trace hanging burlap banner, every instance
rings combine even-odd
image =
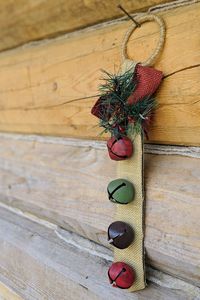
[[[133,285],[129,289],[130,292],[144,289],[146,284],[145,279],[145,268],[144,245],[144,198],[143,163],[143,134],[139,133],[133,137],[131,134],[131,127],[129,137],[133,140],[134,152],[131,158],[118,162],[117,171],[118,178],[122,178],[131,182],[135,188],[135,196],[134,201],[126,205],[122,205],[118,204],[115,217],[116,221],[122,221],[127,223],[134,229],[135,237],[133,242],[127,249],[114,249],[114,261],[123,261],[132,267],[135,272],[136,277]],[[160,53],[163,47],[165,34],[165,28],[163,20],[157,16],[150,14],[144,15],[136,19],[139,24],[149,21],[155,21],[159,25],[160,31],[160,37],[157,46],[151,56],[143,63],[140,64],[143,66],[148,66],[152,65]],[[127,44],[131,35],[136,28],[136,24],[133,24],[127,32],[124,38],[121,49],[122,59],[122,63],[121,72],[122,74],[131,69],[135,70],[136,63],[127,57]]]

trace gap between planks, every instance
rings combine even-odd
[[[17,47],[33,40],[40,40],[46,38],[53,38],[57,36],[85,28],[94,24],[99,24],[111,19],[118,18],[124,14],[117,8],[118,0],[103,1],[93,0],[86,1],[80,0],[72,1],[74,0],[58,0],[56,1],[52,0],[46,1],[40,0],[29,3],[27,1],[15,0],[15,6],[18,10],[12,10],[13,4],[13,0],[9,0],[5,1],[0,1],[1,13],[0,28],[1,26],[0,51]],[[129,12],[137,12],[147,10],[148,7],[155,7],[155,5],[171,1],[169,0],[150,0],[129,2],[129,0],[123,0],[123,4]],[[28,21],[29,31],[26,27]],[[8,10],[9,12],[9,19],[8,16]]]
[[[62,32],[56,36],[56,35],[49,36],[41,38],[37,40],[31,40],[25,43],[17,45],[7,49],[3,49],[3,51],[0,50],[0,55],[5,53],[6,52],[7,53],[18,50],[23,49],[35,47],[46,44],[51,43],[53,39],[53,41],[58,41],[64,39],[62,38],[68,39],[79,36],[80,34],[85,33],[95,32],[96,30],[111,27],[114,25],[118,25],[123,23],[129,21],[129,17],[123,16],[115,19],[107,20],[104,21],[96,24],[90,25],[86,27],[76,29],[75,31],[67,32]],[[150,7],[145,11],[137,11],[129,14],[133,17],[137,16],[140,14],[149,13],[147,12],[157,13],[171,10],[186,6],[187,6],[200,2],[200,0],[176,0],[172,1],[166,1],[166,3],[161,3]]]
[[[105,141],[99,141],[83,139],[64,137],[47,136],[35,135],[22,134],[8,133],[0,133],[0,139],[7,139],[29,141],[36,142],[40,142],[50,144],[56,144],[69,146],[86,147],[91,147],[97,149],[107,150],[106,143]],[[151,144],[145,143],[144,149],[145,153],[149,154],[164,155],[179,155],[189,157],[200,158],[200,147],[196,146],[183,146],[167,145]]]

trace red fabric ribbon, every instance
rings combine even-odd
[[[154,94],[158,88],[161,82],[163,77],[163,73],[151,67],[147,67],[140,65],[142,64],[137,64],[133,76],[133,80],[136,81],[136,88],[132,94],[131,94],[127,100],[127,103],[131,105],[135,103],[143,98],[147,96],[150,96]],[[109,104],[105,104],[106,97],[104,96],[99,98],[93,107],[91,111],[91,113],[100,119],[107,120],[107,121],[110,119],[111,115],[110,111],[111,111],[115,108]]]
[[[132,94],[131,94],[127,100],[128,104],[130,104],[130,105],[135,103],[141,99],[147,96],[150,96],[154,94],[158,88],[161,82],[163,77],[163,73],[151,67],[147,67],[140,65],[142,64],[137,64],[136,66],[134,75],[133,80],[136,80],[136,84],[137,84],[136,88]]]
[[[110,111],[109,113],[109,108],[112,108],[111,105],[107,104],[105,104],[105,100],[107,100],[103,97],[100,97],[96,102],[92,108],[91,111],[92,114],[98,118],[103,120],[108,121],[110,119],[111,115]]]

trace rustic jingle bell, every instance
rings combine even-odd
[[[108,150],[110,158],[117,161],[124,160],[131,157],[133,153],[133,144],[131,140],[127,137],[123,137],[117,138],[114,136],[108,140],[107,145]]]
[[[133,201],[135,194],[135,190],[133,184],[127,180],[123,179],[118,179],[111,181],[108,185],[107,189],[109,200],[116,203],[123,204],[127,204]]]
[[[108,229],[108,237],[109,243],[110,243],[114,246],[119,249],[124,249],[130,246],[133,241],[134,237],[134,232],[131,226],[124,222],[120,221],[116,221],[112,223],[111,223]]]
[[[130,288],[133,284],[135,280],[135,274],[133,270],[130,266],[123,262],[116,262],[112,264],[108,271],[108,276],[110,281],[110,285],[111,283],[113,287],[116,287],[124,289]]]

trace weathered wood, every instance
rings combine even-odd
[[[75,232],[99,243],[107,245],[106,231],[108,226],[112,221],[115,210],[115,206],[107,200],[106,187],[109,181],[116,177],[116,163],[109,160],[103,142],[82,141],[58,138],[29,137],[23,136],[1,134],[0,139],[0,199],[6,204],[56,223],[64,228]],[[199,214],[199,200],[200,187],[199,183],[200,171],[200,159],[173,155],[146,155],[145,167],[146,183],[146,232],[145,243],[148,258],[152,265],[162,270],[186,279],[198,285],[200,281],[199,266],[198,262],[200,258],[199,227],[200,223]]]
[[[24,300],[9,288],[1,282],[0,283],[0,299],[3,300]]]
[[[107,269],[111,262],[112,256],[111,251],[74,235],[59,229],[51,224],[48,228],[26,219],[21,216],[20,217],[1,208],[0,211],[0,277],[8,285],[14,287],[23,298],[28,299],[71,300],[81,299],[85,300],[108,299],[114,300],[119,298],[137,300],[172,300],[190,300],[199,299],[199,289],[187,283],[151,269],[148,272],[148,277],[157,284],[151,282],[145,290],[132,294],[122,290],[110,287],[107,277]]]
[[[117,71],[120,62],[119,47],[123,35],[129,26],[127,22],[119,22],[75,34],[71,34],[59,39],[0,54],[0,130],[53,135],[62,135],[95,139],[101,130],[96,125],[99,121],[89,113],[96,98],[90,96],[97,94],[97,87],[100,82],[98,78],[102,75],[99,70],[103,68],[112,72],[114,64]],[[167,37],[165,47],[162,55],[156,66],[165,73],[165,78],[158,94],[160,107],[157,111],[154,124],[150,131],[150,141],[164,143],[196,145],[200,144],[200,127],[199,102],[200,89],[199,85],[200,67],[199,40],[200,28],[199,24],[200,12],[200,2],[196,4],[161,13],[166,21],[167,29]],[[131,57],[140,61],[149,55],[154,47],[158,29],[154,23],[148,23],[135,32],[128,48]]]
[[[66,32],[72,31],[81,28],[118,17],[123,15],[117,7],[120,1],[114,0],[104,1],[104,2],[96,0],[75,0],[77,1],[69,0],[39,0],[35,1],[27,0],[0,0],[0,26],[1,30],[0,43],[0,51],[6,49],[14,47],[27,42],[44,38],[56,36]],[[146,1],[135,0],[134,2],[126,0],[122,0],[121,3],[128,10],[132,12],[145,9],[148,7],[170,1],[164,0],[144,0]]]
[[[145,144],[144,148],[145,152],[145,153],[154,154],[159,154],[174,155],[178,155],[190,157],[200,158],[200,147],[189,147],[179,146],[175,146],[167,145],[169,146],[163,145],[149,144]]]

